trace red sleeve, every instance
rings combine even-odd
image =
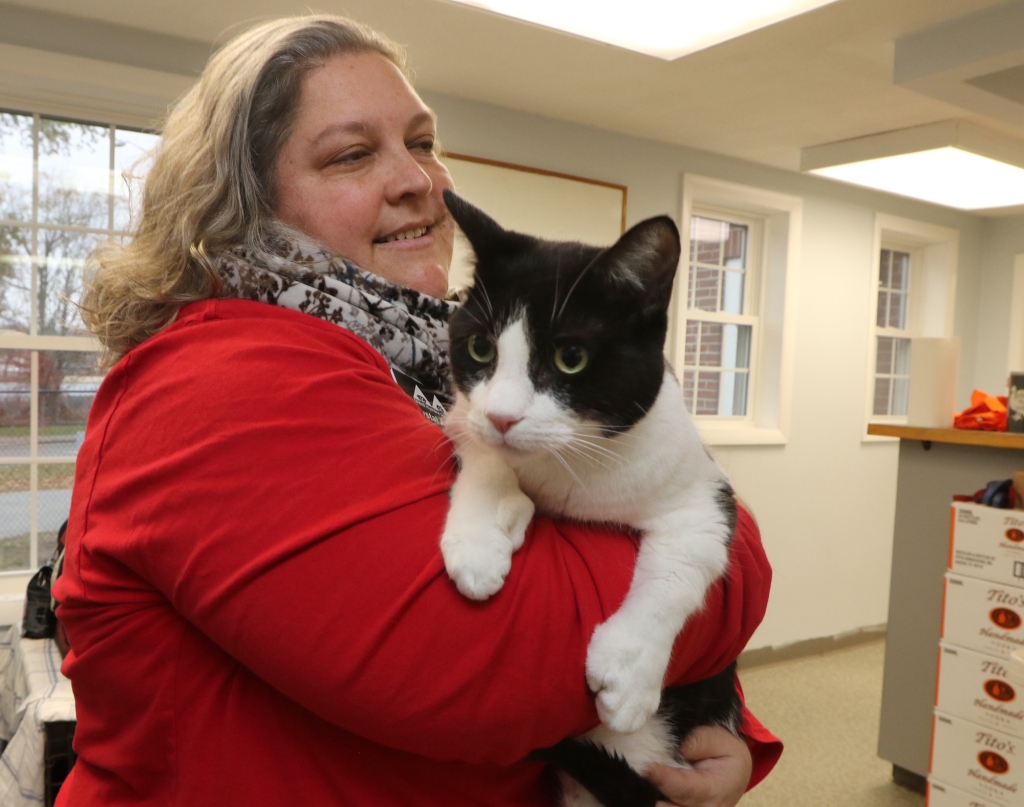
[[[507,764],[598,722],[583,673],[587,644],[595,626],[618,608],[628,589],[636,554],[636,542],[615,530],[536,519],[503,589],[485,604],[462,598],[446,576],[438,548],[453,467],[448,441],[393,382],[382,359],[364,342],[332,325],[297,314],[181,323],[133,351],[98,396],[82,456],[73,511],[82,510],[83,596],[125,603],[128,610],[165,601],[231,656],[282,693],[337,725],[380,744],[433,758]],[[728,663],[742,649],[764,612],[771,574],[753,522],[742,512],[728,573],[709,595],[706,610],[691,620],[677,646],[670,678],[693,681]],[[138,578],[129,585],[124,568]]]
[[[752,771],[750,780],[747,787],[748,791],[764,779],[771,771],[780,758],[783,751],[783,743],[766,729],[748,709],[744,703],[740,732],[740,736],[746,741],[752,757]],[[744,694],[737,678],[736,686],[742,700]]]

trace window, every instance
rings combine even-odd
[[[877,308],[876,315],[876,352],[873,415],[892,415],[905,416],[907,412],[910,374],[910,356],[911,344],[908,318],[912,252],[884,247],[880,252]]]
[[[88,411],[102,377],[96,340],[86,335],[75,303],[82,290],[82,271],[89,255],[101,241],[120,236],[130,218],[130,194],[121,172],[132,167],[157,141],[153,134],[113,126],[0,110],[0,572],[35,568],[53,552],[57,530],[68,514],[75,459],[83,435]]]
[[[700,211],[690,217],[689,265],[687,275],[685,339],[682,381],[687,409],[697,416],[745,417],[748,412],[748,398],[751,385],[751,360],[758,321],[756,299],[756,281],[760,265],[758,244],[759,222],[727,214]]]
[[[793,357],[793,311],[803,203],[799,198],[686,173],[683,178],[682,237],[688,254],[678,273],[670,314],[670,328],[666,351],[681,380],[688,410],[693,414],[705,441],[711,445],[785,443],[788,431]]]
[[[867,422],[905,423],[909,410],[912,340],[918,337],[947,338],[953,336],[953,327],[958,241],[958,232],[952,229],[881,214],[877,214],[875,228],[875,255],[878,262],[871,272],[872,294],[868,369]],[[887,439],[864,437],[872,442]]]

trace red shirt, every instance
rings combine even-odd
[[[60,797],[63,805],[305,805],[373,805],[377,807],[551,804],[552,778],[525,754],[598,723],[583,673],[587,643],[595,626],[616,610],[629,588],[637,542],[612,529],[535,519],[503,589],[485,604],[463,599],[447,577],[438,548],[454,468],[446,437],[392,381],[386,361],[366,343],[340,327],[298,312],[242,300],[210,300],[185,307],[174,324],[132,351],[110,371],[95,400],[77,464],[65,569],[55,591],[73,649],[63,664],[76,695],[78,762]],[[692,619],[678,642],[669,680],[694,681],[721,669],[742,650],[766,608],[771,573],[753,519],[741,512],[727,577],[710,591],[705,611]],[[781,750],[779,743],[750,717],[744,727],[755,757],[755,781],[768,772]]]

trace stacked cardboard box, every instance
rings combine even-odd
[[[941,640],[938,655],[938,678],[930,770],[929,807],[1024,807],[1024,688],[1014,680],[1012,654],[1024,649],[1024,511],[994,509],[971,503],[955,503],[952,508],[949,568],[946,574]]]

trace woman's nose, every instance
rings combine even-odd
[[[427,196],[432,188],[432,180],[424,168],[408,151],[403,149],[401,154],[396,154],[392,162],[386,193],[389,202],[396,203],[405,197],[420,197]]]

